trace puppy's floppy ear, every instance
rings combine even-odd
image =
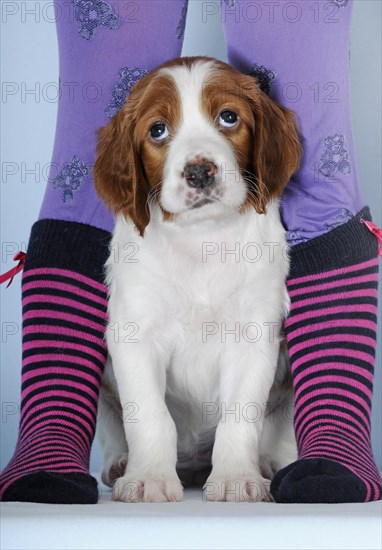
[[[131,91],[131,96],[122,108],[111,120],[107,125],[99,130],[95,164],[93,170],[95,189],[100,197],[113,212],[120,213],[132,220],[141,236],[143,236],[144,231],[150,220],[149,208],[147,203],[149,188],[134,139],[135,116],[137,101],[133,97]]]
[[[254,117],[254,136],[252,154],[252,163],[251,170],[255,177],[254,182],[255,186],[254,195],[250,197],[252,202],[259,213],[265,213],[266,205],[270,199],[281,196],[283,189],[288,182],[291,176],[298,168],[301,156],[301,148],[296,120],[293,112],[271,100],[258,86],[251,77],[244,77],[247,94],[251,104]]]

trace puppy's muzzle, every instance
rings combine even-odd
[[[215,176],[217,172],[217,166],[212,162],[204,159],[202,160],[197,160],[190,162],[186,163],[183,172],[182,176],[185,178],[188,185],[193,188],[200,188],[204,189],[210,186],[215,183]]]

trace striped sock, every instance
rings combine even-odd
[[[17,446],[13,457],[0,477],[0,500],[60,503],[96,503],[98,499],[97,482],[89,474],[89,456],[95,430],[98,395],[106,353],[104,338],[107,304],[107,291],[102,281],[102,270],[107,252],[108,234],[104,231],[77,223],[48,220],[42,220],[33,226],[22,283],[23,338],[21,412]]]
[[[291,301],[291,311],[285,326],[295,393],[295,430],[300,460],[278,472],[272,482],[271,491],[277,502],[361,502],[381,499],[382,481],[375,463],[371,446],[370,426],[376,341],[378,272],[377,243],[359,219],[371,219],[367,208],[359,215],[349,222],[325,235],[292,249],[292,273],[287,285]]]

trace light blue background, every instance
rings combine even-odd
[[[48,99],[54,96],[54,85],[58,80],[58,58],[55,26],[52,20],[51,0],[35,1],[31,0],[7,2],[3,0],[1,4],[2,12],[2,33],[1,42],[3,87],[12,88],[15,94],[2,96],[1,161],[1,273],[13,266],[12,257],[20,247],[24,250],[28,241],[31,225],[36,221],[44,191],[53,144],[57,103]],[[360,178],[365,204],[370,205],[375,222],[382,226],[381,160],[381,0],[355,0],[352,34],[351,77],[353,122]],[[14,450],[17,434],[19,414],[21,343],[20,274],[8,289],[1,287],[1,453],[0,466],[5,467]],[[183,55],[208,55],[227,60],[219,13],[210,17],[202,24],[202,0],[190,0]],[[375,455],[380,469],[382,465],[381,447],[381,323],[379,323],[379,344],[373,412],[373,442]],[[91,469],[96,472],[100,467],[100,452],[97,442],[92,451]],[[34,89],[38,93],[23,95],[22,90]],[[5,8],[16,10],[13,15],[6,15]],[[9,175],[10,168],[15,171],[14,175]],[[35,12],[26,13],[26,8]],[[36,173],[26,173],[34,169]]]

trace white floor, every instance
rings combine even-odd
[[[27,503],[4,503],[0,504],[1,550],[71,550],[168,549],[198,549],[321,550],[382,550],[382,503],[378,502],[364,504],[316,505],[288,505],[269,503],[217,503],[203,502],[201,490],[185,490],[185,501],[178,503],[146,504],[128,504],[111,502],[111,492],[102,487],[100,502],[96,505],[50,505]]]

